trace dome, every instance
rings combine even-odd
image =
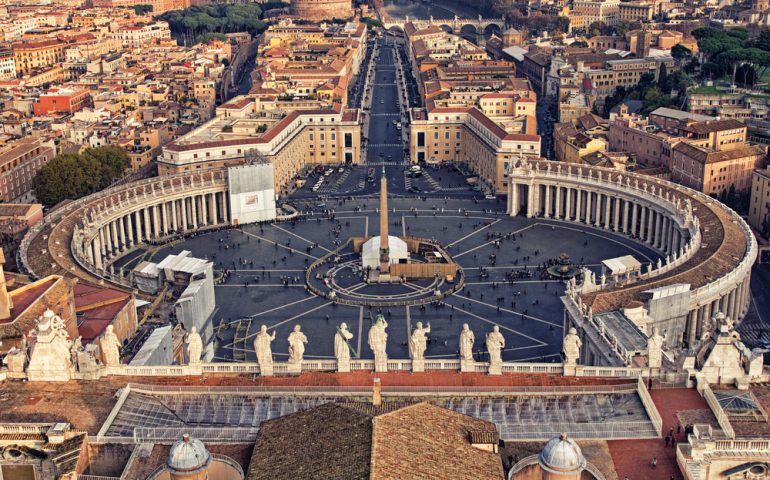
[[[173,472],[194,472],[207,467],[211,460],[211,455],[201,441],[186,434],[181,439],[174,443],[170,450],[166,463],[169,470]]]
[[[582,471],[586,466],[586,461],[579,446],[572,439],[568,439],[566,434],[562,433],[559,437],[551,439],[545,446],[539,456],[539,463],[544,470],[554,473],[568,473]]]

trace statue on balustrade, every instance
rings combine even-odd
[[[262,325],[259,332],[255,338],[254,345],[257,360],[261,371],[268,370],[266,369],[272,370],[273,363],[273,359],[271,347],[271,343],[276,337],[276,332],[274,331],[271,336],[267,331],[267,325]]]
[[[334,354],[338,362],[350,362],[350,347],[348,343],[353,337],[353,334],[349,332],[346,323],[342,323],[338,328],[334,340]]]
[[[387,355],[386,348],[388,335],[386,331],[388,324],[383,315],[377,315],[375,322],[371,327],[368,334],[368,344],[374,353],[376,362],[387,361]]]
[[[195,326],[193,326],[187,336],[187,354],[188,352],[189,365],[197,365],[201,363],[201,357],[203,348],[202,339]]]
[[[460,356],[461,360],[469,361],[473,361],[473,345],[475,341],[475,337],[473,333],[469,328],[468,324],[464,323],[462,329],[459,341],[459,346]]]
[[[414,360],[420,360],[424,359],[424,355],[427,347],[427,333],[430,333],[431,329],[429,322],[425,328],[424,328],[421,322],[417,322],[416,327],[412,333],[409,343],[409,349],[410,357]]]
[[[575,328],[571,327],[568,333],[564,338],[563,349],[564,363],[567,365],[576,365],[579,359],[582,342],[579,337]]]
[[[100,346],[102,353],[102,358],[106,366],[116,366],[120,364],[120,350],[122,345],[116,334],[115,335],[113,325],[108,325],[100,341]]]
[[[648,339],[647,343],[648,363],[649,368],[658,369],[662,367],[662,351],[665,340],[665,336],[661,335],[660,334],[657,327],[653,327],[652,334]]]
[[[495,325],[492,332],[487,333],[486,338],[486,344],[490,360],[490,365],[498,365],[502,363],[502,351],[505,345],[505,339],[499,330],[499,326]]]
[[[298,364],[302,363],[305,347],[308,342],[307,336],[303,333],[302,334],[300,325],[296,325],[288,337],[289,349],[289,355],[288,362],[292,364]]]

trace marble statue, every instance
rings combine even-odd
[[[189,365],[197,365],[201,363],[201,357],[203,349],[202,339],[195,326],[192,326],[187,338],[187,349]]]
[[[29,335],[33,340],[31,346],[27,374],[29,381],[67,381],[71,379],[73,371],[71,357],[70,344],[64,320],[48,308],[37,321],[37,325]]]
[[[424,328],[421,322],[417,322],[416,327],[412,333],[409,343],[409,349],[410,357],[414,360],[422,360],[427,347],[427,333],[430,333],[431,329],[429,322],[425,328]]]
[[[302,334],[300,325],[296,325],[288,337],[289,349],[289,355],[288,362],[292,364],[301,364],[304,355],[305,345],[309,342],[306,336],[303,332]]]
[[[464,323],[462,329],[460,336],[459,344],[460,350],[460,356],[461,360],[469,361],[473,361],[473,345],[475,341],[475,337],[473,333],[469,328],[468,323]]]
[[[338,328],[338,330],[334,340],[334,354],[338,361],[343,360],[350,361],[350,348],[348,342],[353,338],[353,334],[349,332],[346,323],[342,323]]]
[[[388,324],[383,315],[378,315],[374,323],[371,327],[368,334],[368,344],[374,353],[375,361],[375,372],[382,372],[387,371],[387,354],[386,349],[388,336],[386,330]]]
[[[258,363],[260,367],[260,371],[262,375],[272,375],[273,367],[273,359],[271,347],[271,342],[276,338],[276,334],[275,330],[272,334],[267,333],[267,325],[262,325],[259,332],[256,337],[254,342],[254,346]]]
[[[653,327],[652,334],[648,339],[647,343],[648,363],[649,368],[658,369],[662,367],[662,351],[665,340],[665,336],[661,335],[660,334],[657,327]]]
[[[580,349],[582,346],[582,342],[579,337],[575,328],[571,327],[568,333],[564,338],[563,349],[564,361],[565,365],[576,365],[580,354]]]
[[[499,326],[495,325],[492,332],[487,333],[486,338],[486,346],[489,353],[490,361],[490,365],[498,365],[502,363],[502,350],[505,345],[505,339],[499,330]]]
[[[114,331],[113,325],[108,325],[100,341],[100,347],[102,351],[102,358],[106,366],[116,366],[120,364],[120,353],[121,343]]]

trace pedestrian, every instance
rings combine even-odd
[[[670,441],[671,443],[671,438],[667,435],[664,440],[665,448],[668,448]]]
[[[671,448],[674,449],[676,448],[676,440],[677,439],[673,438],[671,440]]]
[[[652,468],[655,469],[657,464],[657,457],[655,456],[653,456],[652,463]]]
[[[680,434],[681,432],[681,424],[678,424],[677,427],[677,434]]]

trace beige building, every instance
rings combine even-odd
[[[27,137],[12,143],[0,150],[0,198],[3,202],[18,201],[27,201],[31,199],[31,180],[40,168],[55,156],[55,150],[51,142],[47,142],[41,139]]]
[[[347,164],[358,164],[360,160],[361,135],[358,112],[354,110],[344,110],[338,105],[331,109],[309,110],[295,110],[279,120],[255,115],[247,118],[218,117],[164,147],[163,154],[157,161],[160,175],[197,171],[242,164],[248,161],[264,159],[274,166],[275,192],[282,192],[307,165],[322,164],[334,165]]]
[[[652,20],[655,12],[655,8],[653,4],[649,4],[645,2],[621,2],[619,5],[619,20],[629,22],[648,22]]]
[[[595,22],[602,22],[610,26],[617,25],[619,18],[619,9],[621,4],[619,0],[574,0],[571,14],[583,16],[587,26]]]
[[[536,132],[536,121],[534,116],[524,116],[507,124],[510,130],[505,128],[473,106],[466,108],[436,108],[428,112],[424,110],[412,110],[410,128],[410,159],[414,162],[440,163],[448,161],[463,161],[477,174],[484,185],[492,191],[504,191],[507,187],[507,181],[504,174],[511,162],[520,157],[540,157],[540,137]]]
[[[67,45],[55,39],[15,43],[12,46],[17,74],[24,75],[28,74],[37,69],[54,66],[63,63],[65,59],[65,50]]]
[[[766,229],[765,226],[770,216],[770,168],[755,170],[752,175],[751,194],[748,216],[748,223],[755,229],[760,232],[770,233],[770,229]]]

